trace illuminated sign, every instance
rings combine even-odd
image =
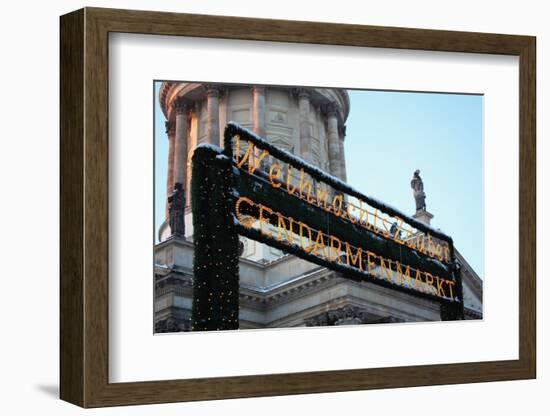
[[[211,250],[217,240],[221,246],[217,248],[221,261],[214,251],[208,259],[196,262],[201,256],[195,255],[195,274],[199,272],[198,285],[215,289],[212,275],[228,279],[223,294],[227,296],[229,285],[238,292],[238,286],[231,286],[231,268],[236,266],[236,279],[238,285],[238,262],[232,257],[236,246],[236,234],[258,241],[340,273],[343,277],[358,281],[366,281],[440,303],[442,320],[463,319],[462,288],[458,264],[455,259],[452,239],[444,233],[402,213],[396,209],[356,190],[347,184],[288,152],[280,149],[234,123],[229,123],[225,130],[223,151],[215,146],[198,146],[193,157],[192,198],[196,250]],[[200,306],[201,294],[206,297],[202,302],[211,302],[215,292],[209,291],[194,293],[194,309],[198,311],[193,319],[197,327],[212,328],[208,321],[208,310]],[[210,211],[210,217],[205,217],[205,211]],[[232,261],[231,267],[223,267]]]

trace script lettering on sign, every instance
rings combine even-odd
[[[279,149],[237,125],[230,123],[226,132],[224,153],[231,158],[236,178],[234,205],[235,224],[241,234],[341,272],[347,277],[374,282],[435,299],[459,301],[454,256],[451,238],[383,203],[361,193],[343,182],[283,150]]]
[[[336,263],[361,272],[366,271],[372,279],[383,279],[395,284],[440,297],[451,299],[455,299],[455,282],[412,267],[375,253],[363,247],[356,246],[333,235],[311,228],[306,222],[285,216],[281,213],[265,205],[256,203],[248,197],[239,197],[235,204],[235,212],[239,224],[248,229],[255,227],[265,238],[272,238],[287,245],[292,246],[321,259]],[[246,210],[248,212],[258,212],[257,218],[252,215],[242,213]]]
[[[416,250],[423,254],[447,263],[451,262],[449,244],[436,239],[429,233],[420,232],[406,223],[398,216],[392,216],[382,213],[379,209],[370,207],[364,200],[341,193],[335,192],[329,192],[330,187],[322,182],[308,177],[303,167],[298,169],[289,164],[283,167],[281,163],[276,161],[271,163],[266,171],[261,169],[262,161],[272,158],[268,151],[260,149],[248,140],[243,147],[241,138],[238,134],[234,138],[234,159],[236,167],[250,175],[266,178],[274,189],[284,189],[287,193],[338,217],[353,224],[357,224],[366,229],[382,237]]]

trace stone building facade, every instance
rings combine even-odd
[[[166,194],[167,199],[177,183],[182,183],[186,194],[185,233],[180,236],[172,236],[166,209],[166,220],[158,230],[160,242],[155,246],[155,328],[157,332],[173,332],[189,330],[192,299],[193,230],[190,205],[191,158],[195,147],[203,142],[222,146],[223,129],[228,121],[235,121],[259,135],[278,147],[287,150],[320,168],[345,181],[346,173],[344,146],[346,122],[350,107],[348,94],[345,90],[324,88],[299,88],[170,82],[161,84],[159,100],[166,119],[166,132],[169,143]],[[254,241],[241,237],[240,278],[240,329],[394,322],[431,321],[440,319],[439,304],[395,291],[367,282],[354,282],[339,274]],[[477,319],[482,317],[482,282],[458,252],[457,256],[462,265],[466,318]],[[429,223],[432,214],[428,214],[419,219]]]

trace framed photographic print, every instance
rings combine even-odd
[[[89,8],[61,16],[61,399],[89,407],[523,379],[536,377],[535,290],[535,37]]]

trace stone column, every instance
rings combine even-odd
[[[188,133],[187,124],[187,102],[182,96],[175,99],[173,106],[176,115],[175,118],[175,139],[174,152],[173,175],[173,184],[174,188],[177,183],[181,184],[182,187],[186,186],[187,170],[187,137]]]
[[[311,127],[311,123],[309,119],[310,113],[310,92],[306,89],[298,89],[297,92],[298,97],[299,113],[300,139],[300,149],[301,157],[308,162],[312,162],[311,135],[310,136]]]
[[[253,120],[253,130],[259,137],[266,138],[266,96],[265,87],[259,86],[252,86],[252,96],[253,106],[252,110]]]
[[[205,85],[207,97],[207,137],[206,139],[207,143],[218,145],[220,144],[219,125],[219,100],[220,90],[218,86],[212,85]]]
[[[165,218],[168,219],[168,215],[169,211],[168,206],[168,198],[172,192],[174,188],[174,163],[175,141],[175,123],[172,121],[166,121],[165,123],[167,138],[168,136],[168,158],[167,169],[166,192],[166,201]]]
[[[347,173],[345,155],[344,141],[346,133],[346,128],[347,127],[343,126],[339,129],[340,133],[339,137],[340,153],[340,167],[342,176],[341,179],[346,182],[347,182]]]
[[[327,115],[327,128],[329,163],[331,174],[341,179],[342,179],[342,167],[341,162],[340,141],[338,129],[338,122],[336,112],[337,108],[335,103],[330,103],[325,106],[325,110]]]
[[[197,139],[198,120],[197,107],[195,102],[189,102],[187,108],[187,114],[189,126],[188,136],[187,141],[187,147],[186,168],[187,166],[186,184],[184,184],[186,200],[186,207],[190,206],[191,196],[192,163],[192,157],[197,144],[198,137]]]

